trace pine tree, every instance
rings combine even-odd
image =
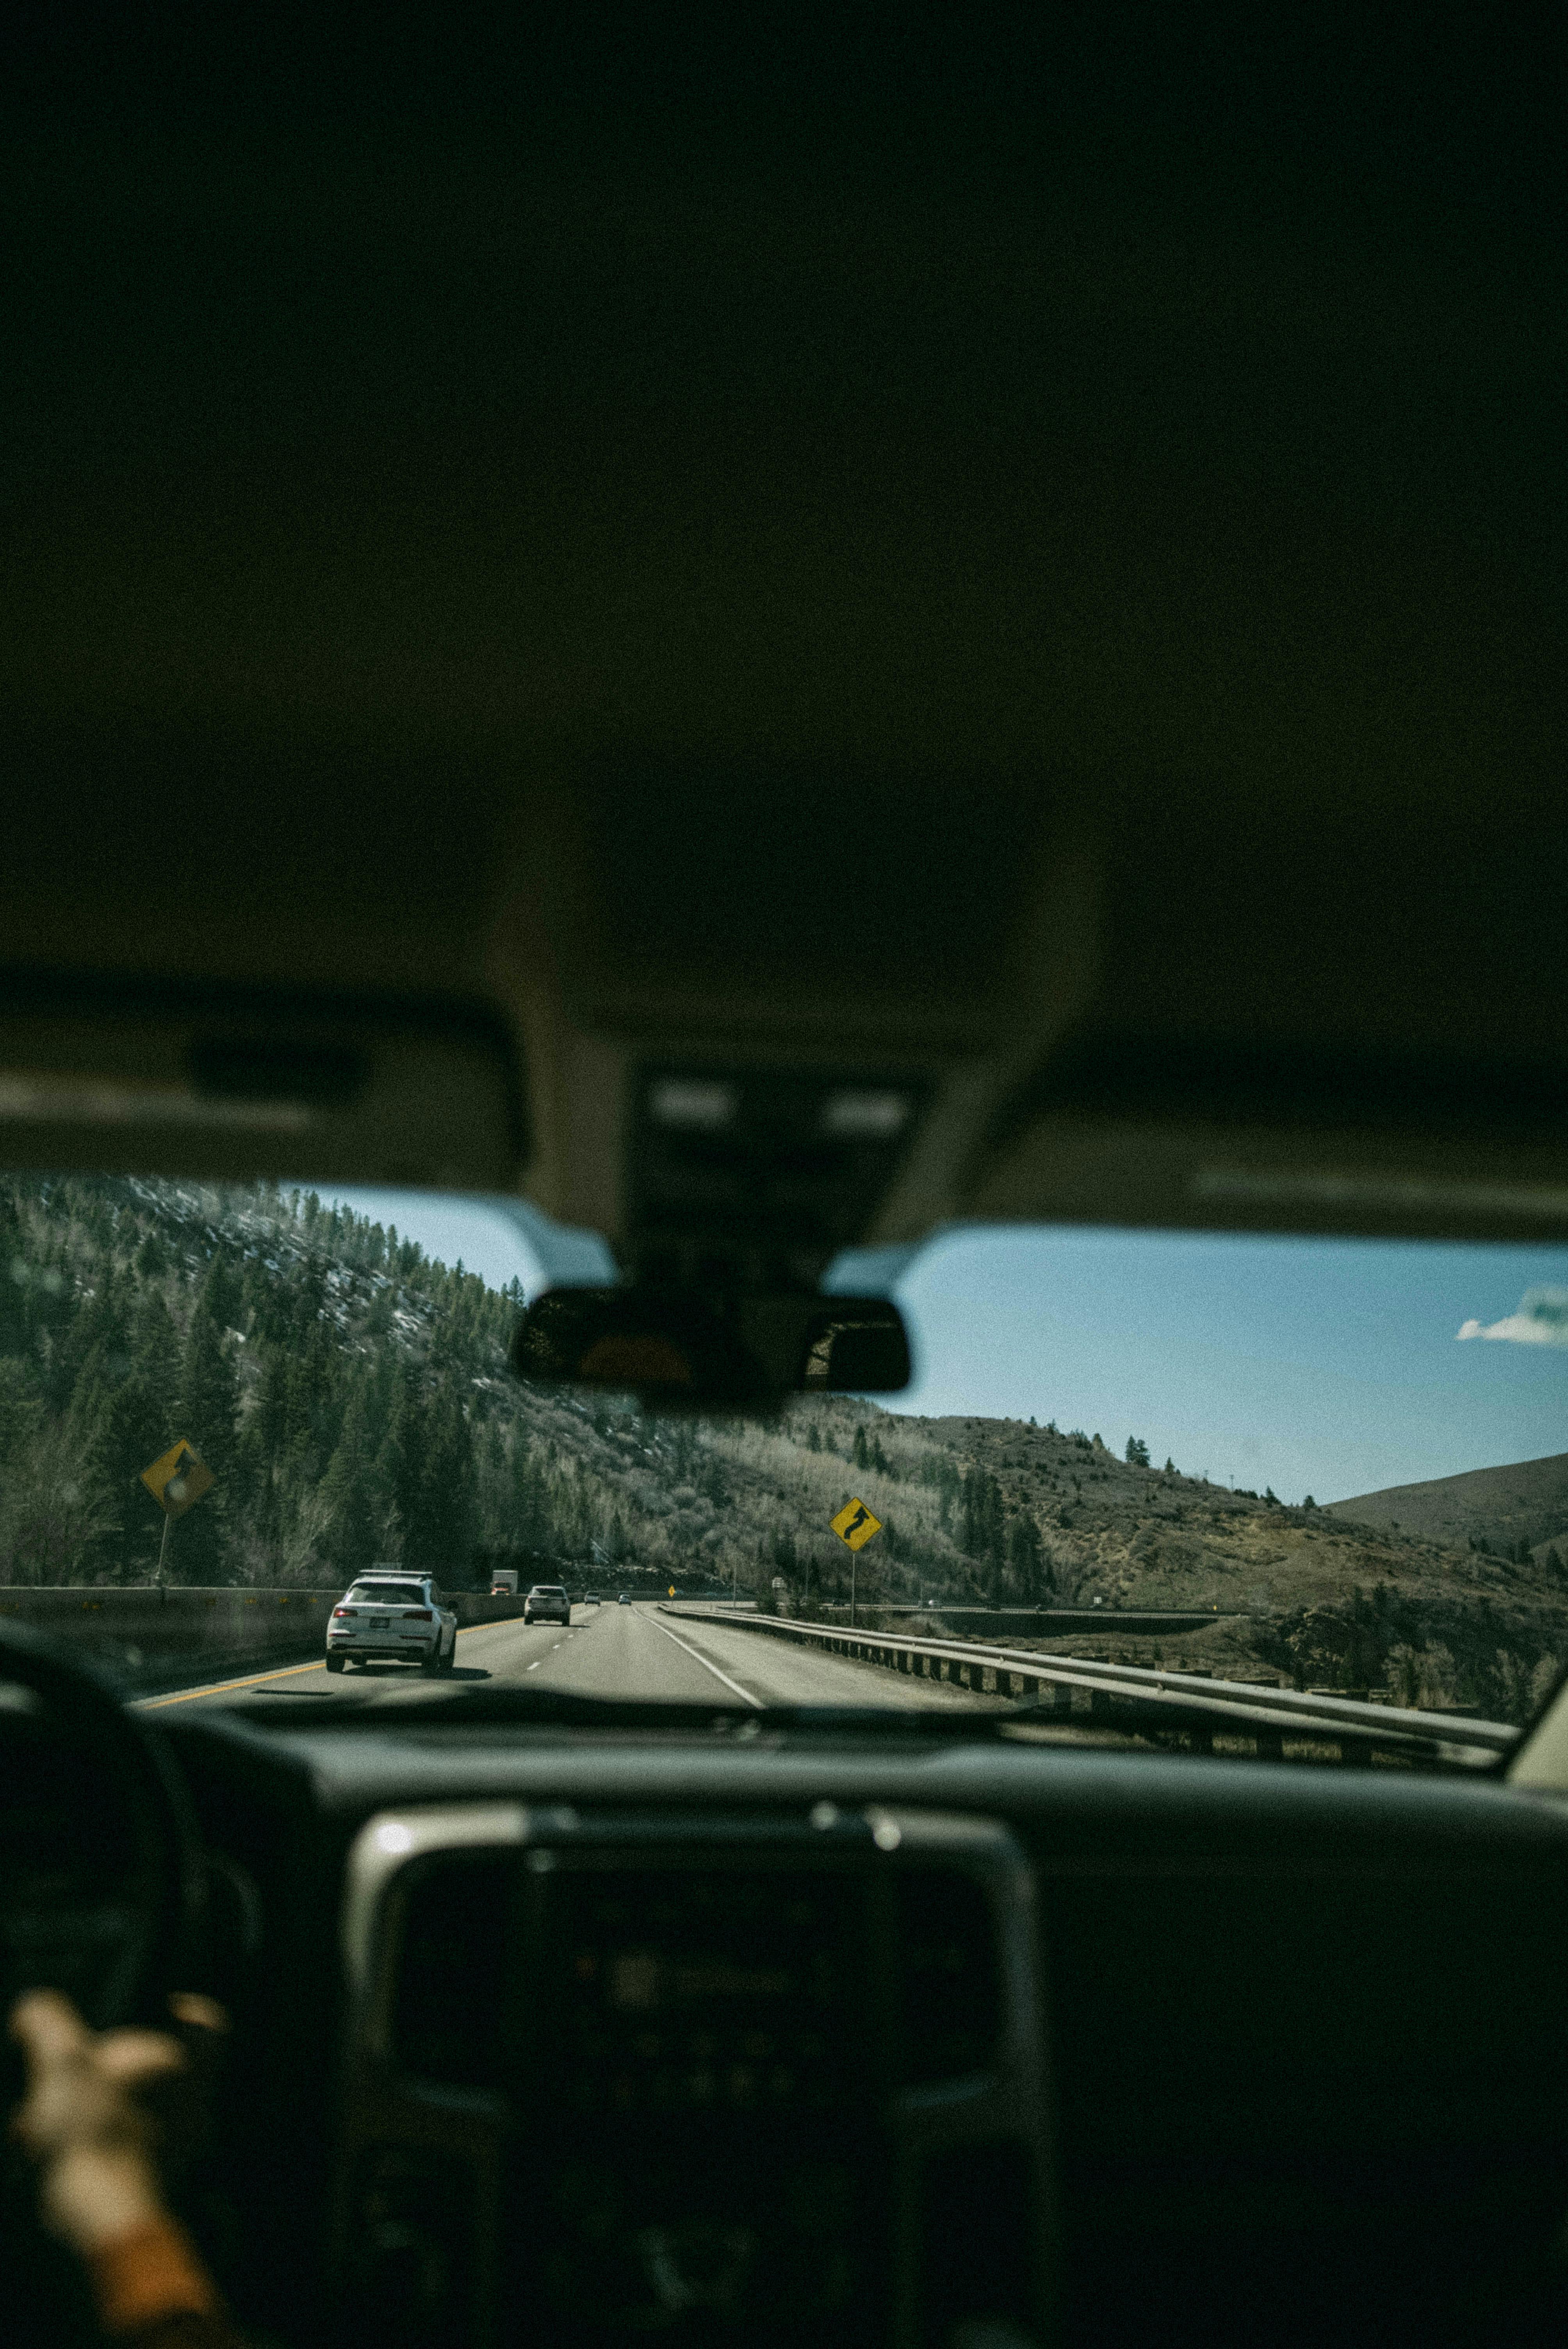
[[[181,1358],[175,1394],[174,1417],[180,1423],[173,1433],[192,1442],[216,1476],[231,1473],[237,1430],[237,1383],[222,1332],[200,1298],[193,1309]]]
[[[139,1247],[134,1260],[136,1270],[144,1280],[150,1281],[161,1277],[169,1268],[170,1261],[169,1254],[155,1224],[150,1226]]]
[[[410,1522],[418,1522],[420,1502],[419,1462],[424,1438],[424,1417],[418,1370],[405,1359],[397,1363],[388,1426],[377,1456],[376,1476],[385,1516],[387,1554],[390,1558],[407,1555],[410,1564],[416,1562],[406,1547]]]
[[[51,1352],[48,1377],[49,1400],[57,1410],[71,1408],[85,1363],[95,1354],[99,1358],[98,1377],[111,1376],[110,1357],[126,1352],[128,1327],[121,1283],[116,1278],[112,1259],[107,1258],[96,1269],[91,1295],[79,1304]]]
[[[202,1287],[201,1302],[215,1324],[222,1331],[239,1327],[244,1301],[243,1279],[221,1245],[211,1256]]]
[[[500,1418],[492,1418],[485,1423],[474,1444],[477,1511],[480,1543],[486,1551],[493,1554],[508,1546],[504,1524],[507,1488],[505,1441]]]
[[[476,1543],[477,1517],[470,1432],[454,1381],[443,1378],[422,1412],[422,1441],[412,1454],[405,1449],[403,1491],[401,1501],[405,1558],[408,1563],[429,1568],[456,1582],[467,1575]]]
[[[1034,1603],[1039,1596],[1043,1565],[1043,1547],[1037,1525],[1032,1516],[1021,1516],[1014,1519],[1008,1534],[1008,1564],[1020,1597],[1027,1603]]]
[[[36,1436],[44,1410],[41,1396],[37,1393],[30,1365],[13,1357],[0,1357],[0,1470],[14,1471],[24,1462]]]
[[[368,1411],[364,1384],[356,1384],[346,1410],[342,1433],[323,1481],[323,1495],[331,1512],[333,1553],[346,1581],[375,1563],[379,1554],[379,1529],[373,1504],[368,1452]]]
[[[975,1467],[962,1481],[962,1515],[958,1539],[960,1547],[966,1556],[974,1558],[981,1553],[984,1544],[984,1518],[980,1502],[980,1489],[984,1473]]]
[[[508,1488],[501,1547],[543,1549],[549,1548],[546,1498],[542,1474],[532,1450],[521,1430],[514,1432],[508,1456]]]

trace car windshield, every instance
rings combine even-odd
[[[772,1416],[650,1416],[631,1398],[522,1384],[507,1366],[517,1314],[548,1278],[542,1220],[500,1202],[335,1189],[17,1174],[0,1184],[0,1562],[9,1611],[97,1642],[136,1692],[373,1698],[438,1662],[456,1718],[457,1688],[735,1707],[913,1705],[964,1722],[1061,1698],[1025,1667],[1042,1657],[1212,1697],[1215,1682],[1505,1723],[1524,1720],[1568,1659],[1568,1250],[1017,1227],[947,1231],[904,1263],[894,1288],[913,1334],[916,1381],[900,1396],[800,1395]],[[380,1565],[438,1578],[459,1627],[415,1661],[333,1657],[327,1628],[335,1603],[428,1602],[418,1579],[361,1580]],[[615,1625],[582,1607],[604,1568],[630,1611]],[[525,1598],[565,1601],[567,1624],[525,1625]],[[1093,1726],[1086,1686],[1068,1681],[1068,1702]],[[586,1279],[608,1260],[579,1235]]]

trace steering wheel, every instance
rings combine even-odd
[[[7,1791],[0,1814],[0,2004],[5,2012],[25,1989],[51,1986],[68,1993],[90,2026],[166,2022],[165,1996],[172,1987],[199,1984],[205,1903],[200,1847],[182,1786],[157,1740],[97,1674],[25,1626],[0,1623],[0,1766]]]
[[[131,2022],[167,2025],[166,1993],[203,1979],[204,1891],[200,1847],[182,1786],[158,1742],[98,1677],[26,1627],[0,1623],[0,1768],[6,1794],[0,1806],[0,2116],[10,2111],[23,2091],[25,2067],[3,2024],[15,1998],[27,1988],[63,1990],[95,2030]],[[100,2339],[80,2269],[38,2224],[34,2181],[19,2148],[7,2144],[0,2159],[0,2235],[9,2253],[0,2278],[0,2334],[59,2349],[88,2349]]]

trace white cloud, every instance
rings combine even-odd
[[[1526,1290],[1516,1311],[1488,1326],[1474,1319],[1466,1319],[1457,1333],[1458,1340],[1484,1339],[1531,1344],[1568,1347],[1568,1288],[1543,1287]]]

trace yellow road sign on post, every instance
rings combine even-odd
[[[831,1530],[853,1551],[858,1551],[882,1529],[882,1526],[862,1502],[851,1498],[830,1521]]]
[[[188,1441],[182,1440],[141,1473],[141,1479],[168,1518],[177,1517],[201,1498],[212,1487],[216,1478]]]

